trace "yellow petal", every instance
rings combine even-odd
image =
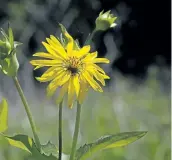
[[[74,75],[76,76],[73,76],[73,85],[74,85],[77,97],[78,97],[80,88],[80,84],[79,80],[78,75]]]
[[[42,52],[38,52],[32,55],[34,56],[46,58],[52,59],[56,59],[56,57],[51,54]]]
[[[81,79],[80,85],[80,89],[78,99],[79,103],[82,104],[87,94],[88,90],[89,87],[87,83],[86,83],[82,80]]]
[[[68,55],[70,55],[72,52],[74,44],[74,41],[72,37],[66,32],[65,35],[68,39],[67,50]]]
[[[41,77],[37,77],[36,79],[41,82],[45,82],[49,81],[53,79],[59,74],[60,74],[61,71],[63,71],[62,68],[58,68],[55,66],[56,67],[51,67],[45,72],[44,73]]]
[[[66,73],[59,82],[60,87],[61,86],[65,84],[71,77],[71,72],[70,71],[66,71]]]
[[[47,42],[49,43],[51,48],[54,50],[57,55],[61,57],[66,58],[66,53],[64,49],[61,45],[57,45],[57,43],[54,43],[54,41],[48,38],[46,38]]]
[[[56,85],[50,86],[52,87],[48,86],[47,89],[47,96],[49,97],[53,95],[57,89],[59,85],[58,84],[57,82]],[[55,80],[58,82],[58,79]]]
[[[104,74],[103,73],[103,78],[106,79],[110,79],[110,77],[108,75]]]
[[[42,59],[44,60],[32,60],[29,62],[33,65],[44,66],[61,66],[62,65],[62,61],[60,60],[48,60]]]
[[[69,108],[72,108],[75,94],[75,89],[73,85],[73,78],[72,76],[69,82],[68,89],[68,104]]]
[[[65,71],[61,71],[53,81],[51,81],[47,88],[47,94],[48,96],[52,96],[56,90],[59,85],[59,81],[63,76],[64,78],[65,73],[66,75]]]
[[[42,43],[48,52],[54,56],[58,58],[60,58],[58,54],[54,51],[50,45],[44,42],[42,42]]]
[[[56,101],[57,104],[61,102],[62,101],[65,94],[67,91],[69,82],[68,84],[68,82],[64,84],[60,90],[60,92]]]
[[[93,63],[109,63],[109,60],[105,58],[95,58],[93,61]]]
[[[82,58],[86,56],[88,54],[89,54],[90,49],[90,45],[86,45],[88,46],[85,46],[79,50],[79,52],[77,56],[80,58]]]
[[[37,66],[33,69],[36,70],[40,68],[45,67],[41,65],[38,66]],[[30,63],[31,63],[31,62],[30,61]]]
[[[92,59],[96,58],[98,54],[97,50],[96,52],[90,53],[89,58]]]
[[[54,66],[55,67],[51,67],[45,71],[41,77],[47,77],[52,76],[57,73],[59,71],[63,71],[63,68],[62,67],[58,67]],[[60,73],[58,73],[58,74],[59,74]]]
[[[60,42],[58,43],[54,42],[51,38],[46,38],[47,42],[51,45],[55,47],[62,48],[63,48],[63,47]],[[58,41],[57,38],[56,40]]]
[[[90,73],[93,74],[94,77],[100,82],[101,82],[102,85],[105,86],[105,82],[102,74],[100,73],[96,70],[92,70],[94,69],[88,71],[92,72]]]
[[[84,73],[83,71],[83,75],[84,77],[88,82],[93,89],[100,92],[103,92],[102,88],[100,86],[93,78],[86,70]]]
[[[110,77],[105,74],[103,74],[96,70],[94,70],[93,73],[95,78],[100,82],[101,82],[102,85],[105,86],[105,82],[104,79],[110,79]]]
[[[42,82],[46,82],[50,81],[55,77],[48,77],[44,78],[40,77],[35,77],[38,81]]]
[[[105,74],[104,70],[100,67],[97,65],[93,63],[94,64],[92,64],[89,66],[87,67],[90,68],[88,67],[93,68],[104,74]]]
[[[52,35],[50,35],[51,40],[58,46],[63,48],[62,44],[59,42],[57,38]]]
[[[88,54],[85,58],[84,56],[83,62],[92,62],[93,59],[96,58],[98,53],[96,52],[95,52]]]

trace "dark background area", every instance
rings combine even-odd
[[[105,35],[109,32],[113,37],[114,41],[120,54],[117,58],[113,60],[112,68],[118,70],[125,75],[134,75],[135,77],[142,78],[146,76],[148,66],[153,63],[159,66],[166,66],[170,67],[171,63],[171,39],[170,41],[171,33],[171,27],[170,0],[163,1],[157,0],[159,1],[133,0],[90,0],[52,1],[40,0],[34,1],[34,5],[30,2],[25,2],[20,0],[6,1],[1,0],[0,13],[0,25],[5,24],[8,19],[10,20],[13,15],[7,11],[10,3],[19,3],[19,9],[24,10],[20,7],[24,2],[26,7],[23,9],[27,12],[20,18],[24,18],[18,23],[23,31],[29,25],[33,25],[33,30],[26,39],[28,40],[24,45],[24,52],[28,58],[29,57],[40,48],[40,35],[42,31],[45,35],[45,37],[56,32],[57,28],[57,22],[63,23],[67,24],[68,31],[83,44],[85,39],[88,34],[94,27],[95,20],[101,10],[106,10],[104,11],[111,10],[118,18],[117,22],[118,26],[114,29],[111,29],[105,32],[98,33],[96,38],[94,40],[95,45],[100,57],[105,56],[108,48],[105,45],[103,40]],[[16,30],[16,38],[19,40],[22,32],[18,30],[18,33]],[[39,74],[37,70],[34,75]],[[16,24],[11,23],[13,27]],[[15,31],[16,26],[14,28]]]

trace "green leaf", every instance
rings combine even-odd
[[[58,160],[58,155],[59,157],[58,152],[59,154],[57,147],[49,141],[47,144],[43,145],[41,145],[41,153],[37,150],[35,144],[33,146],[32,156],[28,159],[31,160]],[[69,159],[69,155],[64,154],[63,152],[62,155],[62,160],[67,160]]]
[[[4,43],[1,39],[0,42],[0,47],[3,47],[5,45],[5,41]]]
[[[44,153],[40,153],[36,147],[35,142],[32,147],[32,151],[31,149],[32,154],[29,158],[29,160],[58,160],[56,157],[51,154],[49,155],[45,155]]]
[[[2,132],[6,131],[6,130],[8,127],[8,105],[6,100],[4,99],[3,99],[0,104],[0,132]]]
[[[29,160],[58,160],[58,150],[56,146],[50,142],[44,145],[41,145],[41,151],[38,150],[32,138],[31,138],[26,135],[19,134],[11,137],[3,134],[0,134],[8,140],[9,144],[13,146],[24,150],[30,153]],[[69,156],[68,155],[62,154],[62,160],[67,160]]]
[[[44,155],[48,156],[52,156],[51,155],[57,158],[58,158],[59,154],[58,148],[53,144],[49,141],[48,142],[48,143],[44,145],[41,145],[41,151]],[[62,154],[62,160],[66,160],[69,159],[69,155],[67,155],[63,153]]]
[[[9,41],[12,48],[14,47],[14,41],[13,32],[11,27],[8,28],[9,36]]]
[[[37,154],[35,154],[29,157],[29,160],[58,160],[56,157],[52,156],[53,155],[47,156],[42,154],[41,155],[38,151]]]
[[[42,153],[43,153],[48,156],[52,155],[51,154],[55,156],[56,157],[58,157],[58,150],[56,146],[49,141],[48,142],[48,143],[44,145],[41,145]]]
[[[137,131],[139,132],[126,132],[113,135],[109,135],[105,136],[102,137],[95,142],[94,143],[86,144],[78,149],[76,153],[76,160],[81,159],[85,159],[89,157],[94,153],[101,150],[111,148],[118,147],[122,147],[127,145],[135,141],[144,136],[147,132]]]
[[[2,28],[1,27],[1,32],[5,39],[8,40],[9,40],[8,36]]]
[[[3,136],[8,140],[9,144],[13,146],[24,150],[30,153],[31,153],[30,158],[28,159],[33,160],[56,160],[58,159],[51,154],[49,155],[45,155],[44,153],[40,153],[36,147],[36,146],[32,138],[31,138],[26,135],[19,134],[11,137],[4,135]]]
[[[5,138],[6,139],[8,140],[9,144],[13,146],[24,150],[30,153],[32,152],[33,141],[32,138],[31,138],[26,135],[19,134],[11,137],[9,136],[3,135]]]

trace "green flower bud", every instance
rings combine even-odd
[[[110,11],[108,11],[104,13],[102,12],[104,11],[100,12],[99,16],[96,20],[96,30],[98,31],[99,30],[104,31],[108,29],[116,26],[117,24],[113,22],[118,18],[116,17],[112,14],[110,14]]]
[[[19,66],[19,65],[16,55],[16,47],[21,44],[21,43],[14,41],[13,33],[11,28],[9,26],[8,31],[8,36],[2,28],[1,31],[1,32],[3,36],[1,40],[0,41],[0,70],[5,74],[9,76],[16,76]]]

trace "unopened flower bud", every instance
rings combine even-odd
[[[21,44],[21,43],[14,41],[13,33],[11,28],[9,26],[8,31],[8,35],[4,32],[5,31],[1,29],[1,32],[3,36],[1,40],[0,41],[0,70],[5,74],[9,76],[16,76],[19,66],[19,65],[16,55],[16,47]]]
[[[112,14],[110,14],[110,11],[108,11],[104,13],[102,12],[104,11],[100,12],[99,16],[96,20],[96,28],[97,32],[99,30],[104,31],[110,28],[112,28],[116,26],[118,24],[114,23],[117,18],[118,17],[116,17]]]

